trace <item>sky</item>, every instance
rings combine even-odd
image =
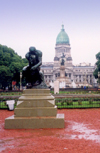
[[[64,24],[65,30],[69,37],[71,49],[71,55],[73,60],[73,64],[78,64],[83,62],[90,63],[94,65],[96,61],[95,55],[100,51],[100,0],[0,0],[0,44],[12,48],[16,53],[24,58],[26,53],[28,52],[30,46],[34,46],[37,49],[42,51],[43,55],[42,62],[53,62],[55,54],[55,48],[56,40],[57,36],[61,30],[61,25]]]

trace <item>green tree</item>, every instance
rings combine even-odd
[[[100,52],[96,54],[96,58],[97,60],[96,64],[96,68],[93,74],[96,79],[98,78],[98,72],[100,72]]]
[[[13,79],[11,79],[13,75],[10,71],[9,67],[3,66],[4,65],[0,66],[0,86],[1,88],[5,88],[7,86],[11,84],[11,80]]]
[[[28,64],[28,62],[25,58],[21,59],[23,58],[16,53],[15,52],[13,49],[9,48],[6,46],[0,45],[0,88],[5,88],[7,86],[11,86],[12,82],[12,81],[16,81],[18,86],[20,79],[20,73],[22,70],[22,68]],[[24,81],[25,83],[25,80]]]

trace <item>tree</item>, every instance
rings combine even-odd
[[[0,86],[1,88],[5,88],[7,86],[11,84],[12,79],[11,79],[13,75],[10,71],[9,67],[3,66],[4,65],[0,66]]]
[[[96,54],[96,58],[97,60],[96,64],[96,68],[93,74],[96,79],[98,78],[98,72],[100,72],[100,52]]]
[[[0,45],[0,88],[5,88],[6,86],[10,86],[12,85],[12,81],[16,81],[17,83],[18,84],[19,84],[20,78],[20,73],[22,70],[22,68],[28,64],[28,62],[25,58],[21,59],[23,58],[16,53],[15,52],[13,49],[9,48],[6,46]]]

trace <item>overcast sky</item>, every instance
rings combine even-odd
[[[0,0],[0,44],[10,47],[21,56],[24,57],[28,50],[30,46],[35,46],[39,50],[43,51],[43,62],[53,62],[55,54],[55,47],[57,35],[61,30],[61,26],[63,22],[65,30],[69,37],[70,41],[71,49],[71,53],[73,61],[73,64],[78,64],[84,62],[95,64],[96,60],[95,56],[100,50],[100,0]]]

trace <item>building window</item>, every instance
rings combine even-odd
[[[67,76],[67,73],[65,71],[65,76]]]

